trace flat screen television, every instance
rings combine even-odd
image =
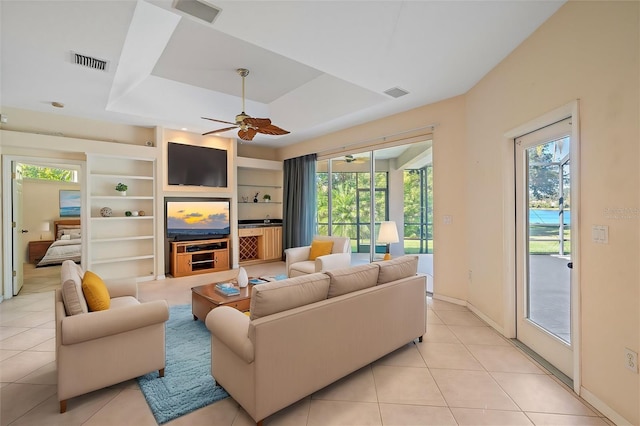
[[[227,174],[228,170],[227,161],[227,150],[221,149],[170,142],[169,141],[167,149],[168,169],[168,185],[175,185],[202,186],[211,187],[227,187]]]
[[[225,199],[191,198],[165,198],[166,237],[174,241],[186,241],[223,238],[230,235],[230,201]]]

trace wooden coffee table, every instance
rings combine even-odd
[[[234,296],[225,296],[219,293],[215,289],[215,283],[192,287],[192,313],[195,321],[199,319],[204,322],[208,313],[213,309],[222,306],[229,306],[244,312],[250,310],[250,301],[252,285],[250,283],[247,287],[239,288],[241,294]]]

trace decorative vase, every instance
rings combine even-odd
[[[104,207],[100,209],[100,212],[101,216],[105,217],[109,217],[112,216],[112,209],[108,207]]]
[[[127,195],[126,191],[119,191],[121,196],[125,196]]]
[[[248,284],[248,278],[246,270],[242,267],[240,267],[237,279],[238,285],[241,288],[245,288]]]
[[[258,201],[257,197],[254,197],[253,201],[254,203],[258,203]]]

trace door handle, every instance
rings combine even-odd
[[[573,269],[573,262],[568,262],[567,266],[569,269]]]
[[[21,233],[27,233],[30,231],[23,229],[22,228]]]

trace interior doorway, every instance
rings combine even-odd
[[[56,266],[48,266],[44,268],[36,268],[36,264],[28,263],[30,246],[34,246],[33,242],[42,243],[55,239],[53,225],[55,220],[61,219],[60,190],[72,189],[76,192],[81,192],[84,162],[64,159],[5,155],[3,159],[3,204],[8,207],[3,210],[3,282],[2,299],[10,298],[24,291],[35,292],[46,291],[51,288],[51,278],[55,273]],[[39,250],[43,244],[37,244]]]

